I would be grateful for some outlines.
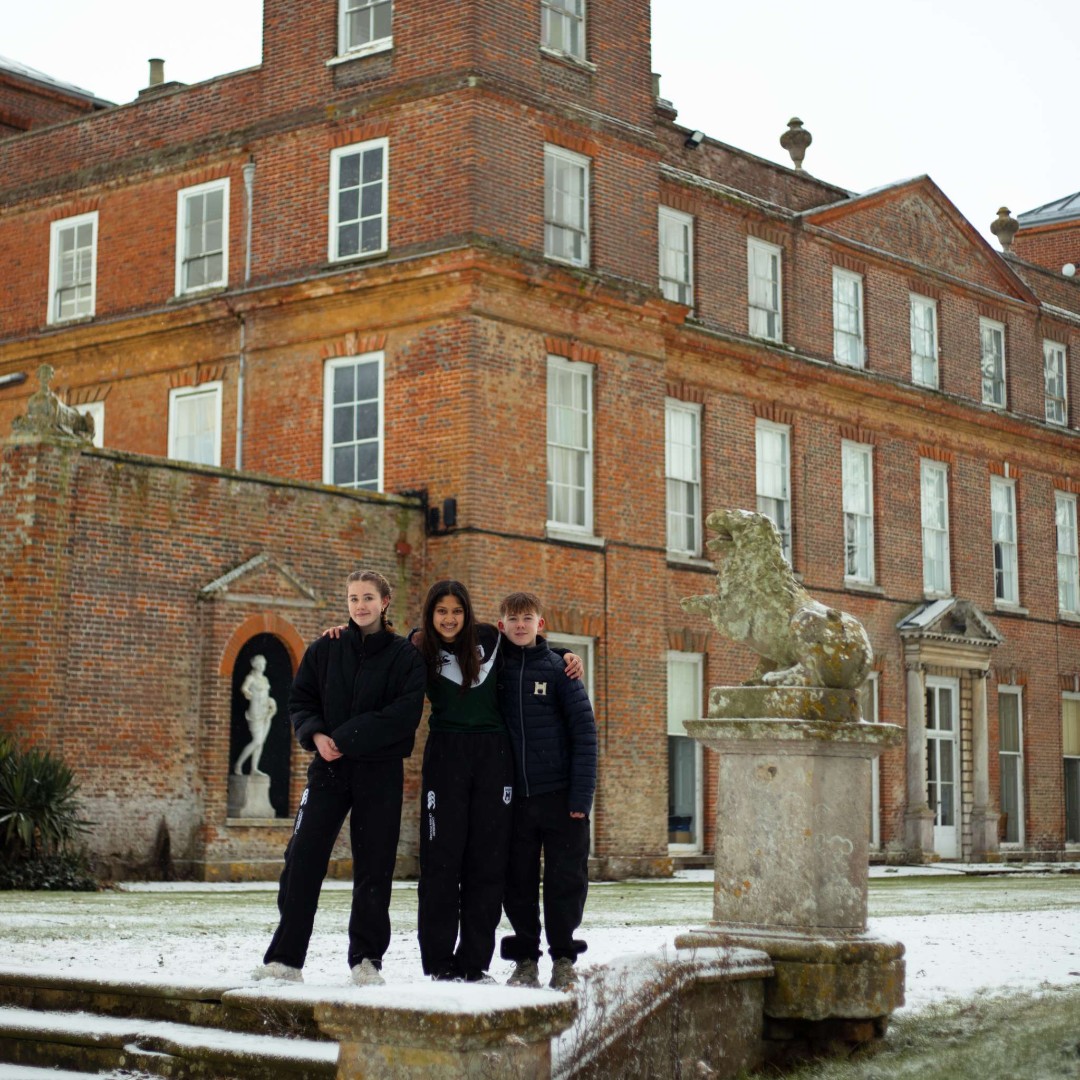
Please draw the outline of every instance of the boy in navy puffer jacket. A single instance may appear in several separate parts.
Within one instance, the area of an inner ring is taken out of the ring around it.
[[[544,624],[538,597],[520,592],[508,595],[501,604],[499,627],[505,637],[498,681],[500,708],[513,745],[515,772],[512,834],[503,905],[515,933],[501,942],[501,956],[517,963],[507,985],[539,987],[540,945],[540,858],[544,858],[543,892],[544,926],[553,966],[550,987],[569,991],[576,983],[574,960],[587,946],[572,936],[581,923],[588,887],[589,817],[596,785],[597,737],[593,711],[583,682],[565,678],[562,659],[538,635]]]

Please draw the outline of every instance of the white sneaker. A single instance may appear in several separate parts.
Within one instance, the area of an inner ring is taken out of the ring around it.
[[[252,978],[256,980],[275,980],[299,983],[304,982],[302,970],[276,961],[258,966],[252,973]]]
[[[385,980],[380,971],[370,959],[365,958],[358,964],[351,967],[351,982],[357,986],[378,986],[385,985]]]

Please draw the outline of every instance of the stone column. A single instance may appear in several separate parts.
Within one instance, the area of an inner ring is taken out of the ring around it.
[[[928,805],[926,784],[927,770],[926,747],[926,705],[925,666],[917,662],[908,662],[906,666],[907,694],[907,749],[906,772],[907,804],[905,814],[905,842],[909,857],[914,860],[933,853],[933,825],[934,813]]]
[[[973,802],[971,828],[972,832],[972,857],[979,859],[997,859],[999,851],[999,810],[996,799],[991,797],[989,777],[989,740],[986,687],[989,671],[974,670],[970,672],[972,685],[972,736]]]

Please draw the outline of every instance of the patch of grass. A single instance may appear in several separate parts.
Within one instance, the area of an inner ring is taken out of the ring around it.
[[[1080,988],[1047,986],[1038,994],[984,995],[971,999],[946,1001],[911,1014],[903,1012],[894,1018],[887,1036],[876,1055],[842,1061],[829,1061],[771,1074],[789,1080],[961,1080],[1051,1080],[1055,1078],[1080,1078]]]
[[[974,913],[987,911],[1046,910],[1075,905],[1080,897],[1080,874],[1061,873],[1056,875],[975,877],[968,875],[921,877],[875,878],[869,882],[868,903],[870,917],[899,916],[937,912]]]

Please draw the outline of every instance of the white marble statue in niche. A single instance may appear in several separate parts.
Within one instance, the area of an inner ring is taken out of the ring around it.
[[[259,768],[259,763],[272,720],[277,712],[277,703],[270,694],[270,683],[265,674],[266,660],[263,655],[255,655],[251,661],[251,670],[242,683],[240,690],[249,703],[245,715],[252,736],[251,741],[240,753],[234,766],[234,774],[243,776],[243,764],[251,758],[251,776],[267,776]]]

